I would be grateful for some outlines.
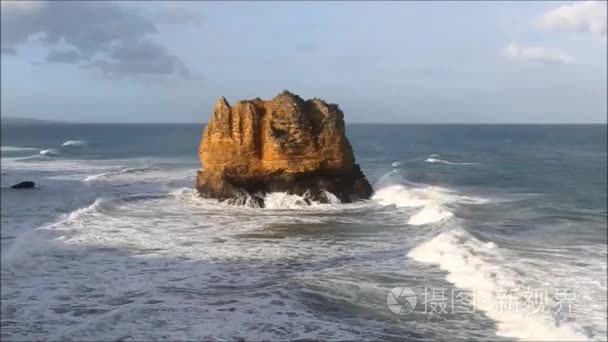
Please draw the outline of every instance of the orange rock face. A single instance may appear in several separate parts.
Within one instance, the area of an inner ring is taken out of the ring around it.
[[[285,91],[269,101],[259,99],[240,101],[231,106],[223,97],[216,101],[211,118],[205,127],[199,147],[199,158],[205,171],[198,171],[196,186],[202,196],[222,199],[255,196],[261,206],[266,192],[280,191],[307,196],[311,199],[323,201],[324,191],[331,192],[344,202],[369,197],[373,190],[355,162],[351,145],[345,135],[343,113],[337,106],[316,98],[305,101],[292,93]]]

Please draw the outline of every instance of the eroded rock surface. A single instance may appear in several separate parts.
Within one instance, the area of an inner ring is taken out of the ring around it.
[[[277,191],[300,195],[312,200],[324,202],[328,200],[324,190],[332,193],[343,202],[369,198],[373,192],[371,186],[355,161],[351,145],[346,137],[342,111],[334,104],[329,104],[317,98],[306,101],[286,90],[271,100],[266,101],[259,98],[236,102],[232,106],[222,97],[216,101],[211,118],[205,127],[199,147],[199,155],[204,171],[198,171],[196,186],[201,195],[221,200],[230,199],[238,203],[244,196],[253,196],[254,200],[263,207],[263,194]]]

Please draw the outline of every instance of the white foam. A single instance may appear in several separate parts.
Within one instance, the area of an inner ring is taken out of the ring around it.
[[[314,265],[307,274],[315,286],[301,291],[317,291],[322,296],[371,309],[360,301],[359,290],[378,299],[388,291],[358,276],[370,271],[359,264],[354,264],[359,275],[353,279],[353,267],[340,261],[361,257],[373,264],[376,270],[383,261],[391,271],[404,268],[393,260],[377,261],[368,256],[380,251],[399,250],[399,239],[386,239],[372,228],[374,238],[339,239],[330,230],[329,237],[305,235],[316,229],[336,229],[334,222],[345,219],[348,208],[366,207],[365,215],[353,218],[374,228],[373,219],[385,220],[384,216],[374,218],[374,212],[378,207],[373,201],[336,205],[337,197],[326,204],[301,205],[300,196],[271,193],[266,200],[274,201],[274,208],[260,209],[221,204],[214,200],[203,199],[190,187],[172,190],[173,197],[115,201],[99,199],[89,206],[76,210],[48,229],[37,230],[35,236],[21,239],[12,261],[19,269],[18,277],[3,277],[3,281],[18,279],[17,285],[3,286],[7,306],[18,307],[14,321],[24,322],[40,321],[40,329],[27,330],[18,322],[16,338],[24,340],[43,339],[60,340],[73,339],[119,340],[123,335],[136,340],[154,339],[161,334],[169,339],[233,339],[243,326],[248,327],[247,337],[254,339],[319,338],[345,340],[385,335],[364,335],[373,328],[372,323],[360,330],[309,311],[306,305],[290,297],[289,283],[282,287],[281,279],[300,280],[300,267],[273,268],[268,265],[291,263]],[[476,201],[443,188],[409,184],[378,189],[392,205],[424,210],[439,209],[455,201]],[[51,310],[40,310],[41,305],[47,308],[79,311],[81,306],[106,312],[80,315],[70,313],[58,314]],[[40,232],[60,234],[51,244]],[[121,296],[129,300],[124,305],[108,304]],[[67,318],[74,322],[67,328],[55,323]],[[281,334],[282,329],[289,329],[290,335]],[[398,211],[388,206],[383,212]],[[481,244],[490,251],[497,247]],[[226,300],[226,305],[210,304]],[[386,313],[387,309],[382,307],[379,314]],[[113,165],[123,171],[125,166]],[[411,205],[420,200],[423,205]],[[188,169],[184,173],[195,174]],[[159,173],[156,177],[168,177]]]
[[[439,222],[449,218],[453,216],[451,212],[443,209],[437,205],[430,205],[425,207],[417,213],[410,217],[408,224],[415,225],[421,225]]]
[[[52,148],[50,149],[45,149],[40,151],[40,155],[47,156],[57,156],[59,155],[58,151]]]
[[[215,201],[199,199],[197,208],[184,204],[178,197],[196,195],[192,188],[173,190],[174,196],[132,201],[113,201],[111,216],[104,208],[108,201],[100,199],[89,206],[76,210],[54,225],[23,239],[9,267],[4,266],[9,260],[2,257],[3,267],[3,305],[20,308],[10,317],[16,321],[13,337],[18,340],[118,340],[127,335],[128,339],[147,340],[165,336],[169,339],[232,340],[239,336],[263,340],[275,340],[287,337],[313,339],[323,336],[343,340],[356,339],[361,333],[342,323],[329,320],[310,310],[301,301],[290,299],[290,289],[285,277],[269,265],[300,260],[307,263],[342,255],[350,256],[355,247],[339,240],[301,242],[297,234],[281,239],[267,239],[240,237],[242,233],[272,234],[264,231],[265,227],[280,224],[317,221],[286,210],[263,210],[223,205]],[[40,320],[40,329],[27,329],[29,322]],[[69,326],[57,325],[56,321],[71,318]],[[42,239],[48,235],[61,235],[53,239]],[[246,335],[240,335],[243,325],[247,327]]]
[[[290,200],[285,199],[286,208],[262,209],[224,205],[215,201],[200,198],[192,188],[193,170],[165,170],[135,174],[105,175],[111,181],[138,178],[126,187],[116,187],[100,182],[90,187],[79,183],[87,176],[126,169],[125,161],[79,161],[41,158],[40,162],[22,164],[35,171],[42,167],[59,169],[53,175],[76,175],[78,182],[66,187],[91,200],[88,195],[109,195],[108,200],[100,199],[66,215],[53,225],[35,230],[17,241],[13,240],[10,258],[4,258],[9,249],[2,249],[2,301],[8,312],[15,324],[2,331],[17,340],[119,340],[123,339],[148,340],[163,336],[168,339],[233,340],[242,337],[264,340],[329,338],[339,340],[353,340],[372,328],[353,330],[351,325],[332,320],[308,309],[305,304],[292,298],[288,281],[305,267],[287,267],[287,279],[278,265],[295,262],[316,265],[342,257],[349,259],[362,252],[355,249],[370,245],[379,250],[385,249],[385,241],[353,244],[339,239],[301,239],[307,229],[332,229],[332,225],[351,204],[337,206],[337,197],[326,194],[329,203],[291,207]],[[158,188],[170,177],[183,177],[187,174],[185,189],[168,188],[176,195],[157,198],[125,199],[142,179]],[[56,322],[70,320],[69,327]],[[245,234],[255,234],[269,237],[249,237]],[[70,198],[76,205],[81,199]],[[41,322],[31,329],[31,322]],[[356,204],[370,206],[369,202]],[[22,224],[24,230],[32,227]]]
[[[526,340],[562,340],[573,341],[588,340],[587,336],[577,326],[564,322],[556,322],[550,314],[517,311],[513,308],[509,309],[498,309],[500,291],[513,289],[517,289],[517,275],[499,264],[507,260],[494,243],[484,243],[478,240],[460,228],[445,232],[413,249],[408,256],[418,261],[427,263],[436,264],[443,270],[448,271],[447,280],[461,288],[474,291],[475,301],[475,308],[484,312],[491,318],[497,321],[497,335]]]
[[[263,196],[264,204],[264,209],[300,209],[309,207],[326,206],[331,206],[341,204],[341,201],[333,194],[327,191],[322,191],[322,195],[325,199],[324,203],[320,201],[311,200],[308,192],[301,196],[284,192],[275,192],[269,193]],[[227,200],[222,203],[226,204],[231,203],[252,208],[259,208],[258,202],[254,200],[251,196],[243,195],[241,199],[236,201],[232,200]]]
[[[64,146],[82,146],[87,145],[87,142],[82,140],[68,140],[61,145]]]
[[[73,211],[67,214],[63,218],[56,222],[34,229],[27,230],[18,236],[15,241],[2,256],[2,267],[12,266],[16,263],[21,262],[33,254],[44,254],[60,246],[53,241],[48,235],[57,229],[61,230],[63,227],[81,223],[79,218],[98,210],[106,200],[98,197],[91,205]],[[58,241],[64,239],[65,237],[59,237]]]
[[[106,172],[102,173],[88,176],[82,181],[87,182],[88,182],[101,178],[105,177],[111,174],[113,174],[116,172]]]
[[[322,192],[328,202],[328,204],[332,205],[341,204],[341,202],[339,198],[332,193],[328,191],[323,190]]]
[[[139,173],[145,172],[153,169],[149,167],[135,167],[133,168],[126,168],[116,171],[110,171],[88,176],[82,181],[87,182],[88,182],[96,180],[124,174]]]
[[[468,163],[460,162],[462,163],[456,162],[451,162],[449,161],[436,158],[435,158],[431,156],[424,161],[430,163],[435,163],[447,165],[478,165],[478,163]]]
[[[294,195],[283,192],[275,192],[268,194],[264,197],[264,201],[266,208],[271,209],[296,209],[300,207],[309,205],[306,199],[302,196]]]
[[[12,152],[31,151],[35,151],[39,150],[39,148],[27,147],[6,146],[2,146],[0,147],[2,152]]]
[[[103,204],[103,203],[107,201],[107,199],[103,198],[97,198],[92,204],[86,207],[78,209],[70,213],[65,220],[61,221],[58,223],[52,225],[52,227],[54,227],[60,224],[68,222],[78,221],[81,216],[88,213],[99,210]]]
[[[398,167],[402,164],[400,162],[396,161],[392,163],[392,166],[394,167]]]
[[[155,250],[154,255],[186,257],[198,260],[281,260],[287,258],[305,258],[309,260],[315,257],[323,258],[337,250],[347,252],[340,244],[334,245],[320,244],[305,248],[295,248],[288,240],[278,245],[275,241],[247,240],[239,239],[237,244],[232,242],[238,235],[253,232],[265,233],[265,227],[274,225],[305,224],[319,224],[324,221],[312,213],[322,210],[325,215],[331,215],[332,211],[323,208],[335,210],[339,214],[344,207],[328,204],[306,205],[295,204],[294,199],[298,196],[277,194],[271,196],[276,202],[269,201],[271,208],[262,209],[223,204],[215,200],[201,198],[191,189],[179,189],[172,192],[172,196],[142,198],[131,200],[98,200],[90,206],[74,211],[65,218],[48,228],[62,235],[58,240],[71,245],[86,246],[104,246],[136,251]],[[216,239],[230,240],[230,243],[216,243]],[[292,243],[297,243],[297,236]]]
[[[487,199],[478,197],[461,195],[451,190],[441,187],[410,183],[412,185],[395,184],[382,187],[377,190],[371,198],[382,205],[393,205],[399,208],[421,208],[410,217],[407,223],[413,225],[421,225],[435,223],[449,219],[454,216],[450,210],[449,205],[454,204],[477,204],[488,203]]]
[[[398,184],[396,185],[390,185],[377,190],[372,197],[372,199],[377,201],[383,205],[394,205],[398,207],[420,207],[432,202],[432,198],[419,191],[414,190],[403,185]]]

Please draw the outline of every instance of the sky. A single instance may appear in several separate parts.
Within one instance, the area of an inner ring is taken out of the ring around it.
[[[270,99],[286,88],[304,98],[318,97],[340,105],[347,123],[603,123],[607,122],[607,10],[606,1],[426,2],[337,2],[321,1],[299,2],[222,2],[176,1],[172,2],[14,1],[1,0],[1,115],[78,122],[207,122],[216,98],[224,95],[229,102],[258,97]]]

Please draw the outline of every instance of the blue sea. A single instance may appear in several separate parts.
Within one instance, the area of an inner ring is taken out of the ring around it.
[[[607,325],[607,125],[347,125],[346,130],[358,161],[376,191],[371,199],[350,204],[330,203],[305,205],[298,196],[275,192],[266,196],[267,209],[234,206],[199,197],[193,189],[202,124],[5,124],[1,126],[1,339],[5,341],[265,340],[606,340]],[[36,181],[36,189],[14,190],[10,186],[22,180]]]

